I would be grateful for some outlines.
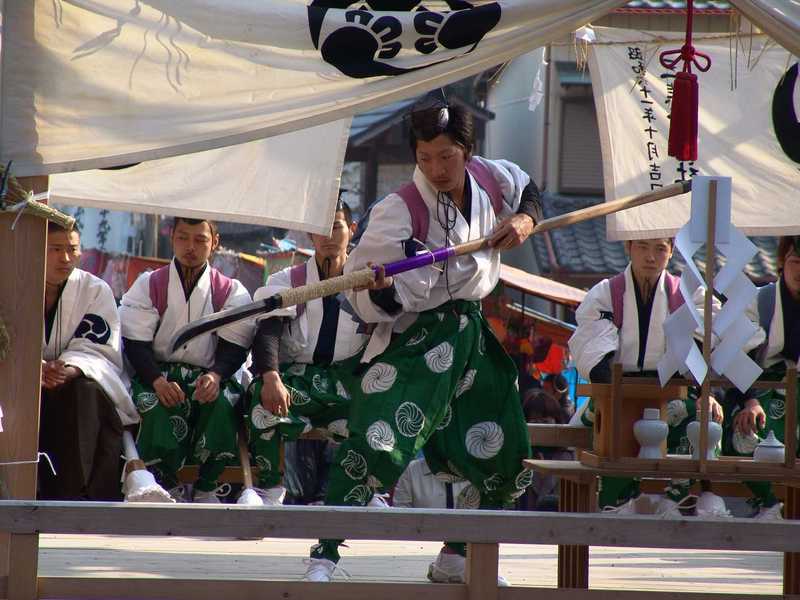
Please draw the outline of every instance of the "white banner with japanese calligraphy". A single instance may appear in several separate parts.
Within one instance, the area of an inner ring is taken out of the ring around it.
[[[699,34],[694,47],[712,58],[711,70],[699,74],[699,160],[683,163],[667,155],[670,103],[674,73],[660,66],[658,53],[682,46],[681,35],[597,27],[597,43],[592,45],[589,63],[601,138],[606,201],[642,193],[700,174],[730,176],[733,180],[733,224],[747,235],[800,234],[800,158],[797,153],[800,106],[800,79],[797,75],[796,58],[764,36],[755,36],[736,52],[729,37],[719,34]],[[689,195],[685,195],[607,216],[607,232],[609,240],[634,239],[672,236],[689,219]]]

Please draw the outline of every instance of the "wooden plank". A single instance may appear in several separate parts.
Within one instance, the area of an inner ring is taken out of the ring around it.
[[[287,506],[263,507],[228,505],[172,505],[77,502],[46,502],[0,501],[0,530],[15,533],[65,533],[207,537],[276,537],[294,539],[362,539],[438,541],[445,539],[458,539],[470,543],[572,544],[609,546],[730,550],[800,551],[800,521],[767,522],[744,519],[711,520],[689,519],[666,520],[648,516],[624,517],[593,513],[570,514],[533,512],[412,509],[377,510],[368,508]]]
[[[581,451],[581,461],[539,460],[527,459],[522,462],[525,467],[538,472],[564,477],[596,476],[637,477],[659,479],[704,479],[712,481],[766,481],[797,484],[800,474],[797,469],[791,470],[777,464],[759,463],[752,461],[717,460],[710,462],[706,474],[701,474],[696,467],[697,461],[677,459],[678,463],[666,463],[663,467],[655,460],[624,458],[614,461],[603,462],[602,457],[598,458],[598,466],[593,466],[592,461],[595,460],[589,452]],[[686,462],[686,468],[680,469],[680,462]]]
[[[467,553],[465,577],[467,588],[467,599],[472,600],[498,600],[498,589],[497,580],[498,574],[499,544],[482,544],[468,543],[467,548]]]
[[[40,598],[66,600],[211,600],[227,597],[239,600],[262,600],[266,598],[280,598],[286,600],[405,600],[466,600],[468,587],[459,584],[439,585],[435,584],[393,583],[388,584],[336,582],[329,584],[293,582],[219,580],[122,578],[118,579],[44,577],[39,580]],[[540,587],[515,586],[507,588],[497,588],[497,599],[502,600],[706,600],[784,600],[791,597],[781,595],[716,593],[671,591],[661,592],[647,590],[559,589]]]
[[[550,424],[528,423],[528,429],[531,445],[550,447],[561,447],[590,448],[592,445],[592,431],[591,427]]]
[[[621,426],[620,422],[621,406],[623,396],[621,378],[622,380],[622,364],[616,361],[613,366],[612,379],[612,389],[609,406],[609,410],[606,416],[606,431],[611,433],[608,442],[608,455],[612,460],[620,457],[619,447],[620,433]]]
[[[8,580],[8,598],[12,600],[37,600],[38,539],[38,534],[11,534],[10,539],[10,556]]]
[[[655,377],[629,376],[623,376],[622,383],[628,385],[637,385],[660,386],[659,379]],[[750,387],[754,389],[784,389],[787,385],[782,381],[756,381]],[[694,386],[696,382],[680,377],[673,377],[668,381],[668,386]],[[716,387],[729,388],[736,386],[726,378],[721,378],[717,377],[710,380],[711,387]]]
[[[181,579],[119,578],[93,578],[48,577],[39,579],[40,599],[79,600],[218,600],[226,597],[238,600],[262,600],[266,598],[279,598],[287,600],[404,600],[465,600],[467,596],[467,586],[459,584],[442,585],[423,583],[353,583],[337,581],[325,584],[304,582]]]
[[[789,600],[789,596],[778,595],[717,593],[672,591],[663,592],[647,590],[625,590],[587,589],[567,588],[563,589],[520,587],[500,588],[499,593],[500,600],[605,600]]]

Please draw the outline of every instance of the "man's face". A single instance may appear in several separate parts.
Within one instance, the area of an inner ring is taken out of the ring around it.
[[[455,143],[448,135],[442,134],[427,142],[418,139],[416,149],[416,159],[417,165],[434,188],[441,192],[449,192],[464,185],[466,156],[463,148]]]
[[[316,254],[320,259],[331,258],[345,255],[351,236],[351,232],[346,222],[344,212],[337,210],[330,237],[317,234],[310,235]]]
[[[800,256],[797,255],[793,248],[785,258],[783,273],[784,282],[793,296],[800,296]]]
[[[47,243],[46,276],[47,283],[53,285],[59,285],[66,281],[74,269],[78,266],[81,254],[79,233],[73,231],[69,232],[61,230],[48,232]]]
[[[649,240],[634,240],[627,243],[628,250],[631,262],[633,274],[639,280],[643,279],[652,282],[658,278],[667,265],[672,255],[672,246],[669,239],[653,239]]]
[[[172,245],[174,254],[180,264],[188,268],[197,268],[206,263],[219,243],[219,235],[214,236],[208,223],[204,222],[194,225],[179,220],[172,231]]]

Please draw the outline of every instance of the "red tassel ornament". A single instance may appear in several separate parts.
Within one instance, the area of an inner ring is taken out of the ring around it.
[[[699,88],[696,74],[685,72],[679,72],[674,81],[668,147],[668,154],[682,161],[696,161],[698,154],[698,122]]]
[[[702,72],[708,71],[711,65],[711,58],[705,54],[696,51],[692,44],[693,0],[687,0],[687,24],[686,41],[682,48],[664,52],[659,57],[660,63],[667,69],[673,70],[683,61],[683,70],[677,74],[673,84],[673,92],[668,147],[668,154],[681,161],[696,161],[698,156],[698,132],[699,88],[697,76],[691,72],[692,65]],[[706,60],[702,65],[698,58]],[[671,59],[671,55],[678,55]]]

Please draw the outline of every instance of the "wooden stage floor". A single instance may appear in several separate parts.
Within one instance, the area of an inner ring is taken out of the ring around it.
[[[57,535],[40,536],[39,577],[67,576],[88,577],[219,578],[294,580],[301,578],[306,568],[302,562],[312,541],[268,539],[257,541],[218,540],[185,538]],[[592,547],[590,561],[590,587],[599,589],[608,588],[648,590],[776,594],[781,592],[782,554],[766,552],[744,552],[659,550]],[[434,557],[440,545],[435,543],[356,541],[342,550],[342,565],[355,581],[424,582],[428,562]],[[557,548],[553,546],[503,544],[500,548],[500,571],[513,585],[555,587]]]

